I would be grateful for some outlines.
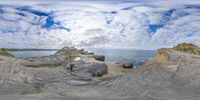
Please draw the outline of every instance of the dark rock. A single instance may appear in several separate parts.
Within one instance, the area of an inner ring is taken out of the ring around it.
[[[133,64],[123,64],[122,67],[125,68],[133,68]]]
[[[44,84],[40,83],[34,83],[33,86],[35,89],[36,93],[38,93],[42,92],[43,88],[44,88]]]
[[[103,75],[108,73],[108,66],[104,63],[93,63],[92,65],[91,63],[91,68],[87,71],[92,74],[93,77],[98,76],[103,76]]]
[[[101,55],[93,55],[92,57],[97,60],[101,61],[105,61],[105,56]]]
[[[87,55],[94,55],[94,53],[92,52],[88,52]]]
[[[108,66],[104,63],[90,63],[88,64],[83,64],[79,65],[75,64],[74,67],[73,71],[76,72],[81,72],[90,73],[93,77],[100,76],[104,76],[102,75],[107,74],[108,70]]]
[[[92,52],[84,51],[80,54],[89,55],[94,55],[94,53]]]

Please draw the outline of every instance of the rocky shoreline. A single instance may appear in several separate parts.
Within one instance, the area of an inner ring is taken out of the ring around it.
[[[138,68],[133,69],[129,69],[131,65],[127,64],[123,64],[115,62],[105,62],[105,57],[101,55],[97,55],[90,53],[86,51],[73,48],[66,47],[60,50],[59,50],[53,55],[42,57],[35,57],[22,59],[10,57],[0,56],[0,97],[3,100],[48,100],[64,100],[68,99],[77,100],[94,100],[92,99],[99,100],[105,99],[114,100],[200,100],[200,55],[193,54],[191,53],[187,53],[173,49],[162,49],[158,50],[157,56],[153,59],[146,62],[145,64]],[[73,68],[71,70],[70,64],[73,64]],[[73,61],[69,60],[73,58]]]

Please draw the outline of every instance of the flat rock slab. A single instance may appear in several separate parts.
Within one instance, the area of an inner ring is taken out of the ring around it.
[[[80,71],[73,71],[71,74],[81,79],[82,80],[92,80],[93,76],[92,78],[92,74],[84,71],[78,70]]]

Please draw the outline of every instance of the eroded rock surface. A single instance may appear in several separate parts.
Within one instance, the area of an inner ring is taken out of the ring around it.
[[[115,70],[109,71],[115,67],[110,68],[113,64],[113,63],[104,62],[95,60],[91,55],[94,54],[85,55],[79,50],[76,51],[79,56],[81,60],[73,62],[75,66],[72,73],[68,68],[68,56],[63,56],[64,54],[68,55],[63,51],[51,56],[40,58],[17,59],[8,57],[1,57],[0,66],[0,97],[5,100],[47,100],[64,100],[69,99],[80,100],[107,100],[105,99],[114,100],[200,100],[200,55],[191,54],[171,49],[160,49],[157,56],[154,59],[147,62],[142,66],[136,69],[130,69],[123,74],[117,75],[121,72],[119,70]],[[114,65],[117,69],[118,64],[114,62]],[[104,77],[93,77],[96,76],[101,76],[102,72]],[[69,48],[66,48],[65,51],[69,51]],[[109,76],[112,72],[113,75]],[[62,58],[59,57],[62,55]]]

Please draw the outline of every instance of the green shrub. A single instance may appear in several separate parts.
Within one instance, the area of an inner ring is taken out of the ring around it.
[[[8,52],[8,51],[4,49],[0,49],[0,55],[4,56],[13,57],[13,55]]]
[[[200,48],[197,46],[193,44],[189,43],[183,43],[179,44],[175,47],[173,49],[185,52],[190,53],[196,54],[200,55]]]

